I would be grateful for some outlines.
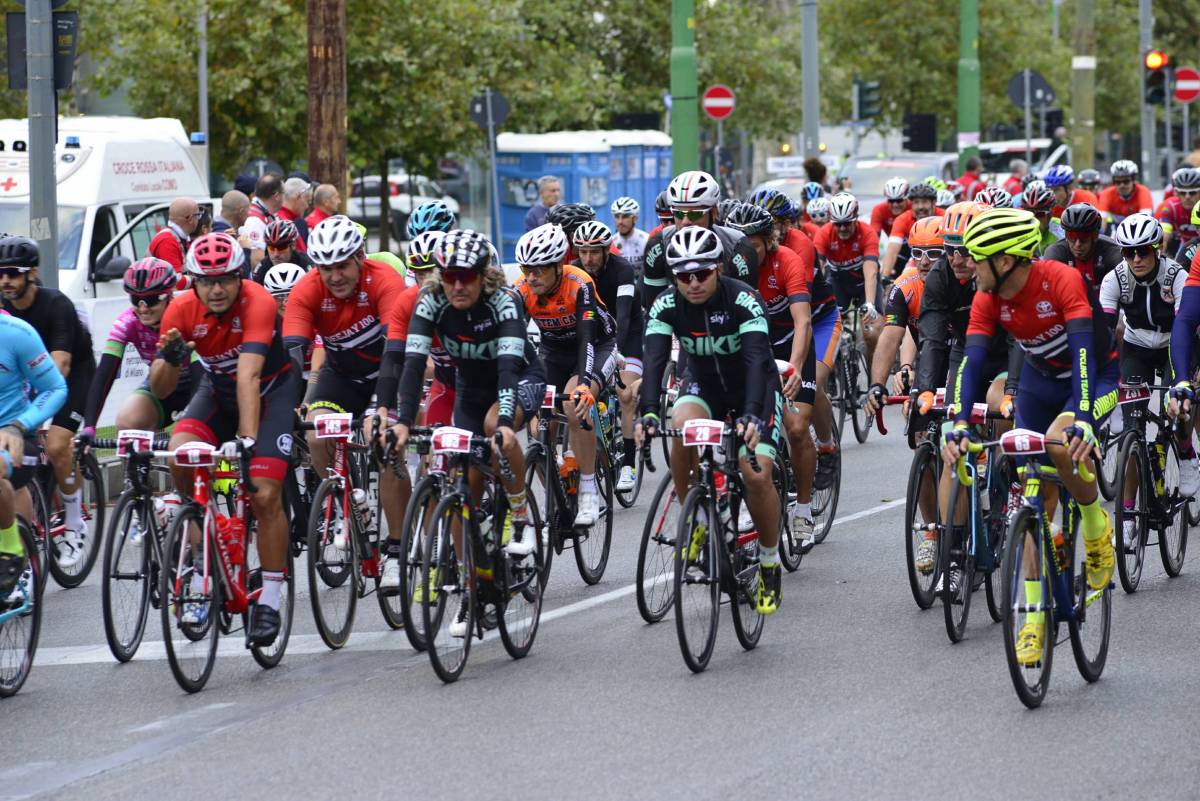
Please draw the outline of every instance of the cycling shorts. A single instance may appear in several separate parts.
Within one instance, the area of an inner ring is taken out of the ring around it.
[[[24,463],[19,465],[13,465],[8,479],[14,490],[19,490],[32,483],[36,475],[38,457],[41,446],[35,433],[24,437]]]
[[[288,471],[292,450],[295,410],[300,394],[300,377],[296,370],[292,369],[277,378],[274,387],[260,397],[260,416],[253,456],[250,466],[251,477],[283,481]],[[175,432],[191,434],[212,445],[218,445],[231,440],[236,436],[239,416],[235,397],[218,393],[214,386],[210,375],[205,375],[176,425]]]
[[[830,278],[839,309],[844,313],[850,308],[851,303],[855,301],[860,304],[865,303],[865,277],[861,271],[830,271]],[[876,276],[875,308],[881,311],[884,298],[881,279]]]
[[[451,425],[452,421],[456,394],[454,388],[444,384],[435,378],[431,383],[424,412],[424,425],[432,427]]]
[[[460,370],[460,380],[456,388],[453,412],[453,425],[468,430],[477,435],[485,434],[484,422],[488,412],[498,402],[496,387],[471,387],[462,385]],[[518,425],[529,421],[539,410],[545,395],[546,380],[539,366],[529,365],[519,378],[516,389],[516,405],[521,413],[521,420],[513,422]]]
[[[1016,427],[1029,429],[1042,433],[1046,432],[1058,417],[1065,412],[1074,412],[1072,379],[1050,378],[1026,362],[1022,371],[1016,399]],[[1099,370],[1092,383],[1091,389],[1094,426],[1098,427],[1116,406],[1119,369],[1117,360],[1111,360]]]
[[[624,340],[621,344],[620,352],[628,362],[631,358],[637,361],[639,365],[644,354],[643,327],[632,328],[625,336]]]
[[[147,398],[155,408],[157,416],[156,429],[164,429],[172,423],[176,415],[184,411],[192,396],[190,382],[180,382],[179,386],[165,399],[159,399],[151,389],[147,378],[139,388],[135,390],[134,394]]]
[[[632,373],[640,377],[643,373],[643,363],[641,357],[635,357],[624,354],[625,364],[622,372]]]
[[[817,360],[821,361],[828,369],[833,370],[839,346],[842,327],[840,310],[835,306],[822,315],[813,318],[812,323],[813,349]]]
[[[543,349],[541,356],[545,366],[546,384],[555,387],[558,393],[563,392],[568,382],[577,375],[577,361],[574,354],[569,356],[553,351]],[[602,388],[609,384],[616,368],[616,354],[615,339],[598,343],[594,346],[594,366],[593,375]]]
[[[68,393],[66,401],[52,419],[51,425],[76,432],[83,423],[87,399],[91,386],[95,382],[96,365],[94,359],[90,358],[82,361],[73,360],[66,381]]]
[[[812,405],[815,401],[816,377],[816,360],[814,348],[810,346],[801,370],[801,385],[795,397],[791,399],[798,403]],[[790,361],[791,351],[791,336],[786,341],[776,342],[772,347],[775,360]]]
[[[361,381],[353,379],[335,369],[330,363],[326,362],[319,371],[316,383],[308,392],[308,409],[325,409],[341,413],[350,413],[356,417],[361,417],[366,411],[374,394],[375,380]]]
[[[718,387],[707,387],[689,375],[685,375],[681,384],[680,393],[672,408],[676,408],[685,403],[694,403],[703,408],[706,418],[720,421],[729,418],[735,420],[741,416],[744,399],[741,394],[735,396],[727,395]],[[783,397],[777,380],[766,391],[762,407],[765,411],[766,431],[760,433],[760,440],[754,451],[757,456],[774,461],[781,441],[780,436],[783,417]],[[746,456],[746,450],[743,446],[739,451],[739,458]]]
[[[957,397],[958,372],[964,355],[964,348],[960,341],[955,340],[950,352],[947,375],[944,377],[946,390],[946,405],[956,403]],[[1007,376],[1007,353],[994,354],[989,353],[984,365],[983,380],[987,386],[998,378]]]

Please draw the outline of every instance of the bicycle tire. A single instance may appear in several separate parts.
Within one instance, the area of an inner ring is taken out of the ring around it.
[[[1120,583],[1125,593],[1130,594],[1137,591],[1144,567],[1145,550],[1148,538],[1148,518],[1150,505],[1157,502],[1149,492],[1150,474],[1148,461],[1141,433],[1135,429],[1122,433],[1118,449],[1115,491],[1114,526],[1116,543],[1117,571]],[[1125,507],[1125,488],[1128,482],[1128,473],[1131,463],[1136,467],[1138,478],[1133,500],[1134,504],[1132,510]],[[1136,537],[1131,548],[1125,541],[1124,532],[1127,522],[1135,525]]]
[[[635,505],[640,493],[644,479],[645,467],[645,455],[639,448],[635,457],[635,484],[633,489],[624,491],[617,490],[614,484],[614,491],[616,499],[622,508],[631,508]],[[618,465],[623,465],[623,450],[619,454],[622,458],[617,460]],[[619,474],[620,466],[617,471]]]
[[[1072,580],[1072,592],[1075,606],[1074,613],[1068,621],[1068,627],[1072,649],[1076,665],[1082,677],[1089,683],[1099,681],[1105,667],[1110,642],[1112,593],[1111,584],[1100,590],[1091,590],[1087,583],[1082,528],[1078,514],[1073,515],[1072,554],[1076,567]]]
[[[1054,621],[1054,601],[1045,572],[1045,559],[1036,557],[1036,579],[1041,585],[1045,631],[1043,639],[1043,656],[1036,666],[1025,667],[1019,664],[1016,657],[1017,626],[1019,622],[1021,600],[1025,598],[1023,564],[1028,535],[1040,541],[1042,537],[1038,515],[1033,507],[1025,506],[1018,512],[1010,526],[1004,565],[1005,606],[1004,639],[1006,659],[1011,680],[1018,697],[1027,708],[1035,708],[1043,702],[1049,684],[1057,627]],[[1026,679],[1026,671],[1030,673],[1031,682]]]
[[[1123,433],[1115,435],[1111,433],[1109,424],[1112,418],[1111,414],[1100,431],[1100,437],[1102,457],[1095,472],[1099,491],[1106,501],[1113,501],[1117,494],[1117,489],[1120,485],[1117,481],[1116,471],[1118,464],[1118,456]]]
[[[163,555],[163,566],[160,572],[160,610],[166,654],[173,675],[180,687],[190,694],[203,689],[211,675],[216,658],[220,629],[219,619],[223,610],[223,582],[217,562],[217,548],[213,527],[204,525],[205,515],[202,508],[192,503],[181,508],[168,533]],[[195,595],[190,588],[192,568],[185,553],[181,560],[180,552],[183,547],[191,550],[188,524],[196,524],[201,530],[201,551],[195,555],[201,560],[206,548],[209,555],[210,573],[206,580],[208,594]],[[208,605],[209,613],[206,621],[199,629],[179,621],[185,602],[198,598]],[[191,671],[187,669],[190,664],[195,665]]]
[[[600,501],[600,517],[582,535],[578,526],[573,529],[574,538],[573,553],[579,574],[586,584],[595,585],[602,580],[610,556],[614,515],[614,483],[612,466],[608,463],[607,452],[597,444],[597,450],[594,476]]]
[[[864,353],[858,348],[854,348],[847,377],[850,379],[848,401],[850,405],[851,420],[856,440],[860,444],[865,444],[872,428],[873,418],[867,414],[863,406],[869,389],[870,375]]]
[[[818,491],[814,486],[812,508],[815,522],[814,535],[814,544],[820,544],[824,542],[829,533],[835,519],[839,499],[842,474],[842,457],[840,444],[836,451],[836,466],[834,478],[829,487]],[[835,443],[841,441],[841,429],[835,422],[833,431]]]
[[[426,646],[419,599],[414,601],[416,588],[419,584],[424,538],[423,534],[436,504],[441,484],[440,479],[432,475],[426,475],[417,483],[405,512],[402,527],[402,562],[400,566],[400,583],[398,591],[403,628],[410,645],[419,652],[424,651]]]
[[[121,494],[109,523],[110,528],[105,537],[102,590],[102,612],[107,643],[114,657],[121,663],[128,662],[136,654],[144,635],[150,603],[149,539],[158,536],[148,524],[147,518],[154,515],[152,503],[137,497],[130,488]],[[137,525],[142,536],[132,538],[127,535],[131,525]],[[137,587],[128,595],[118,589],[134,582]],[[122,597],[134,601],[135,607],[122,602]],[[133,614],[121,614],[127,610]]]
[[[676,381],[677,361],[671,358],[664,369],[663,376],[660,386],[660,400],[661,418],[664,424],[669,421],[674,401],[671,397],[670,393]],[[670,465],[670,444],[667,437],[661,437],[660,441],[665,463]]]
[[[434,512],[435,535],[426,539],[422,563],[422,581],[428,586],[437,585],[436,599],[431,599],[431,593],[427,593],[422,605],[423,624],[426,633],[427,653],[434,671],[444,683],[454,683],[461,675],[468,659],[472,640],[475,635],[477,604],[473,587],[477,580],[472,542],[473,535],[464,523],[462,534],[463,550],[461,564],[456,564],[453,533],[454,522],[462,518],[462,499],[455,493],[441,498]],[[452,621],[463,604],[466,610],[466,635],[461,638],[452,637],[445,626],[448,611]],[[457,598],[457,603],[450,608],[446,601],[447,595]]]
[[[637,606],[641,617],[648,623],[655,623],[661,620],[671,608],[674,598],[672,569],[678,520],[671,518],[671,509],[680,509],[675,495],[673,481],[669,471],[662,479],[654,495],[650,510],[646,517],[639,546],[636,573],[635,591]]]
[[[915,564],[917,551],[925,538],[925,527],[920,530],[921,543],[917,541],[919,505],[917,501],[921,496],[926,481],[932,481],[935,492],[938,484],[938,464],[940,459],[932,443],[922,442],[914,453],[907,484],[905,514],[906,564],[911,593],[918,607],[923,610],[930,609],[936,598],[935,588],[941,572],[940,545],[932,568],[928,574],[921,574]],[[923,521],[922,526],[927,526],[932,522],[935,527],[935,535],[941,532],[939,516],[935,511],[934,521]]]
[[[30,609],[0,624],[0,698],[13,696],[20,690],[30,674],[35,657],[40,634],[45,577],[44,565],[37,557],[38,544],[32,528],[24,519],[18,516],[17,520],[19,533],[26,552],[30,557],[28,577],[33,586],[26,589],[27,597],[32,599]],[[15,658],[10,669],[8,664],[9,655]]]
[[[280,630],[274,642],[267,646],[250,646],[252,658],[264,669],[271,669],[278,665],[285,653],[294,621],[295,601],[295,569],[293,551],[288,547],[286,558],[284,587],[282,588],[280,606],[278,610],[280,617]],[[257,555],[257,531],[254,540],[254,548],[247,541],[247,579],[248,591],[261,586],[261,563]],[[250,619],[249,609],[243,616],[243,625],[248,631]],[[252,560],[255,567],[249,567]]]
[[[29,482],[26,488],[30,494],[33,517],[29,524],[37,545],[36,551],[43,580],[39,590],[44,593],[45,585],[48,580],[51,544],[51,520],[43,486],[40,480],[35,479]]]
[[[722,585],[730,598],[730,611],[736,638],[744,650],[753,650],[760,640],[766,617],[757,611],[757,592],[760,576],[758,569],[750,570],[758,566],[758,539],[751,543],[721,554],[723,577]],[[749,574],[739,580],[743,573]]]
[[[331,649],[336,650],[344,646],[352,632],[360,586],[359,563],[359,539],[352,516],[345,518],[340,495],[342,491],[339,478],[327,478],[321,482],[314,497],[308,527],[307,555],[309,595],[315,622],[322,641]],[[340,554],[334,543],[333,524],[325,521],[341,518],[341,525],[350,527],[346,537],[346,548]],[[337,614],[334,592],[345,595],[345,613]],[[336,578],[333,584],[326,580],[328,574]]]
[[[840,446],[845,426],[850,395],[850,386],[844,350],[840,348],[835,360],[834,371],[831,375],[831,381],[833,385],[833,392],[830,396],[831,404],[838,412],[834,416],[834,441]]]
[[[542,492],[546,500],[542,507],[542,534],[544,555],[542,564],[543,576],[543,586],[548,585],[551,568],[557,550],[562,550],[556,544],[559,536],[557,522],[558,511],[554,496],[555,486],[551,482],[557,480],[547,475],[547,458],[543,445],[535,442],[525,450],[526,468],[526,495],[530,497]]]
[[[977,521],[972,511],[969,496],[960,500],[961,492],[953,491],[950,495],[947,520],[943,528],[943,535],[940,539],[940,559],[943,588],[940,594],[943,605],[945,628],[951,643],[958,643],[964,638],[973,592],[975,558],[971,551],[970,540]],[[967,521],[961,528],[961,542],[956,534],[953,522],[957,517],[959,503],[967,502]],[[961,574],[958,591],[952,592],[950,578],[950,565],[956,561]],[[977,493],[979,484],[978,479],[973,486],[965,489],[970,493]]]
[[[987,521],[989,542],[993,555],[993,569],[987,573],[985,578],[987,607],[992,620],[997,623],[1003,622],[1005,601],[1001,567],[1007,542],[1008,522],[1016,511],[1010,489],[1017,478],[1015,465],[1009,457],[999,453],[992,453],[990,462],[988,486],[990,495],[990,512]],[[1024,503],[1018,496],[1017,503]]]
[[[710,502],[706,488],[694,485],[689,491],[682,506],[676,538],[675,565],[683,566],[674,571],[674,601],[677,636],[684,662],[692,672],[699,673],[706,669],[714,648],[718,625],[720,601],[720,582],[717,539],[712,530],[720,525],[716,511]],[[698,526],[704,526],[703,545],[698,547],[695,559],[689,558],[689,550]],[[689,611],[694,608],[698,629],[693,635],[688,632]],[[698,587],[698,592],[688,593],[687,587]],[[695,601],[685,600],[684,593]]]
[[[791,518],[789,507],[793,493],[790,454],[785,444],[777,453],[772,476],[772,480],[780,501],[779,542],[779,551],[780,563],[787,572],[792,573],[798,569],[803,559],[804,553],[796,539],[791,526]]]
[[[1172,578],[1179,576],[1183,569],[1185,560],[1188,535],[1188,517],[1186,501],[1182,500],[1179,491],[1179,465],[1181,461],[1178,451],[1178,446],[1174,438],[1168,438],[1167,443],[1168,450],[1166,468],[1163,479],[1166,496],[1159,499],[1159,504],[1170,505],[1165,514],[1173,521],[1173,525],[1165,525],[1159,531],[1158,539],[1160,554],[1164,569],[1168,576]],[[1172,537],[1168,532],[1173,528],[1175,533]]]
[[[91,478],[83,478],[84,467],[80,466],[81,484],[80,488],[83,517],[87,526],[87,535],[83,540],[85,546],[84,557],[74,565],[68,568],[60,566],[56,558],[51,558],[49,565],[51,575],[59,585],[65,589],[77,588],[85,581],[93,568],[101,550],[99,543],[105,531],[106,509],[103,475],[94,454],[88,453],[82,460],[87,462],[86,472],[90,472]],[[52,478],[51,493],[48,500],[51,504],[52,516],[57,521],[52,530],[57,530],[64,519],[64,513],[61,507],[61,496],[56,483]],[[48,474],[53,477],[53,471]]]
[[[514,660],[526,657],[534,642],[539,626],[544,594],[541,565],[545,550],[541,529],[542,522],[536,498],[527,494],[528,513],[536,543],[532,565],[523,565],[525,558],[516,562],[499,549],[493,559],[503,559],[505,563],[505,575],[515,578],[514,586],[503,589],[507,597],[503,609],[497,609],[497,620],[500,638],[505,649]],[[521,627],[513,624],[519,620],[525,621]]]

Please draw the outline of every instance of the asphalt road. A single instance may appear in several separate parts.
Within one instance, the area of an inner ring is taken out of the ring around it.
[[[902,523],[904,482],[910,458],[897,421],[891,437],[846,445],[840,519],[830,535],[784,583],[784,603],[753,652],[741,651],[725,613],[709,671],[693,676],[681,660],[672,619],[646,626],[636,611],[633,590],[637,544],[652,485],[632,511],[618,511],[609,570],[600,585],[585,588],[570,559],[556,560],[540,632],[528,658],[513,662],[494,638],[474,648],[462,680],[446,687],[400,633],[386,630],[373,598],[360,603],[355,632],[345,650],[330,654],[315,635],[306,593],[299,596],[295,630],[282,665],[263,672],[231,636],[205,691],[192,697],[179,690],[163,657],[156,617],[134,662],[118,666],[104,644],[98,583],[47,592],[41,647],[30,679],[18,697],[0,702],[6,732],[0,798],[52,797],[77,799],[372,798],[395,792],[424,799],[494,796],[527,799],[913,798],[944,794],[984,799],[1053,794],[1074,798],[1195,798],[1198,786],[1200,725],[1190,708],[1200,686],[1197,667],[1200,570],[1190,560],[1181,578],[1166,579],[1154,549],[1138,594],[1116,593],[1110,658],[1102,680],[1085,685],[1063,644],[1044,707],[1029,712],[1016,699],[1005,666],[1001,631],[978,594],[964,643],[948,643],[939,606],[922,613],[914,604],[905,578]]]

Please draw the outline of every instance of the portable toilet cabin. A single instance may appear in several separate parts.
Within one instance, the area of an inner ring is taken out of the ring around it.
[[[610,201],[623,195],[633,197],[641,207],[638,225],[648,231],[656,225],[653,211],[655,198],[670,182],[671,136],[656,130],[613,130],[599,132],[610,145]],[[598,218],[612,226],[614,222],[610,209],[597,210]]]

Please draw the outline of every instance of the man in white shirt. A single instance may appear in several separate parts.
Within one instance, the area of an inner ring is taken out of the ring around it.
[[[616,225],[616,236],[614,241],[622,257],[631,263],[639,277],[642,269],[644,252],[649,234],[636,226],[641,207],[633,197],[623,196],[616,199],[610,206]]]

